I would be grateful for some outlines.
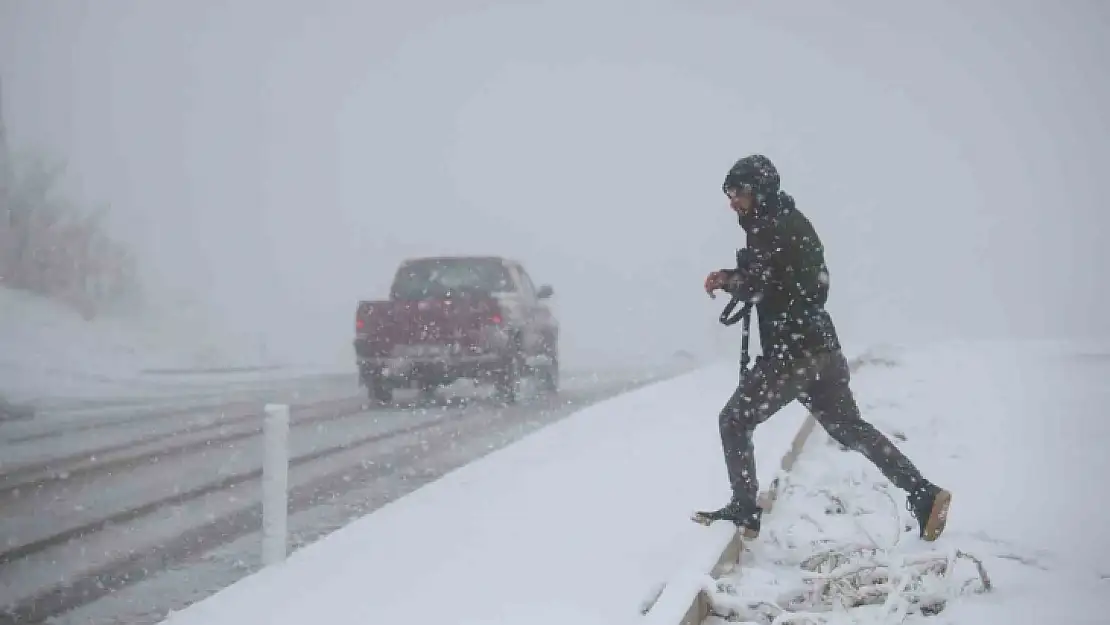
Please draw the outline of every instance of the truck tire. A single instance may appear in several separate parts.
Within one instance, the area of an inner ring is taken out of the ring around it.
[[[494,381],[496,393],[500,400],[508,404],[515,404],[520,399],[520,383],[523,376],[524,362],[523,356],[518,346],[506,359],[501,370],[494,376]]]
[[[418,384],[419,392],[421,400],[425,402],[434,402],[436,397],[436,393],[439,388],[439,384],[431,381],[421,380]]]
[[[371,375],[367,385],[369,398],[373,401],[379,404],[388,404],[392,402],[393,398],[393,390],[387,386],[380,374]]]
[[[541,368],[539,374],[539,381],[541,390],[545,393],[554,394],[558,392],[559,384],[559,361],[557,353],[555,354],[549,354],[550,359],[550,363]]]

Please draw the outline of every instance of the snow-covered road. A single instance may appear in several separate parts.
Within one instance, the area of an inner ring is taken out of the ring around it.
[[[0,427],[0,601],[0,623],[31,623],[54,617],[53,623],[156,623],[168,609],[179,608],[234,581],[257,567],[260,523],[261,423],[259,402],[241,398],[231,403],[183,408],[102,409],[77,416],[68,412]],[[434,402],[368,411],[362,390],[352,383],[276,394],[293,403],[290,439],[290,529],[294,548],[312,540],[446,472],[595,401],[677,372],[669,370],[564,373],[563,391],[556,397],[534,394],[515,407],[492,402],[482,390],[457,389]]]

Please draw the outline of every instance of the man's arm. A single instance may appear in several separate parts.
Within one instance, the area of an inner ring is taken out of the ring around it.
[[[723,270],[726,276],[723,289],[732,296],[747,302],[754,302],[759,300],[764,292],[769,275],[768,271],[769,263],[758,255],[750,248],[743,248],[737,252],[737,268],[729,270]]]

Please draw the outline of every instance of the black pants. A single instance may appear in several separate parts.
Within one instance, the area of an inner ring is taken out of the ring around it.
[[[863,454],[896,486],[909,492],[926,482],[919,471],[885,436],[869,423],[863,420],[849,386],[850,370],[844,354],[838,350],[791,360],[761,357],[728,401],[719,416],[720,430],[728,474],[735,500],[754,506],[758,490],[753,445],[753,434],[756,427],[795,399],[799,400],[834,439],[843,445]]]

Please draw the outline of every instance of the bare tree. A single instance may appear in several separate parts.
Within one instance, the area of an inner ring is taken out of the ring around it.
[[[64,169],[37,160],[18,170],[8,144],[2,105],[0,100],[0,285],[26,290],[59,300],[78,309],[85,316],[92,316],[103,306],[135,292],[138,286],[130,254],[123,245],[109,236],[105,221],[106,207],[89,210],[74,204],[57,192]]]

